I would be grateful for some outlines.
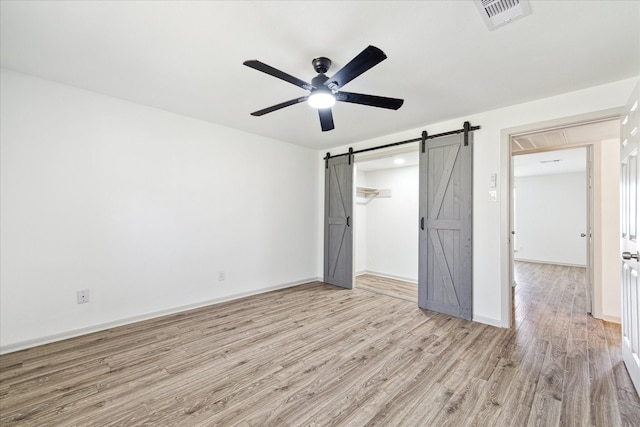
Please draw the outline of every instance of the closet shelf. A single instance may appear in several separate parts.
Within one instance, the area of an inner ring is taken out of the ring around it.
[[[366,204],[375,198],[380,197],[391,197],[391,189],[380,189],[358,186],[356,188],[357,203],[362,204]]]
[[[362,194],[366,196],[365,197],[369,195],[378,196],[379,194],[379,192],[374,190],[366,189],[360,187],[356,190],[358,194]]]

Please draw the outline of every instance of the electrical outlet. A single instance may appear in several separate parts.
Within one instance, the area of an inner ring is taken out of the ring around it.
[[[78,304],[89,303],[89,299],[90,295],[89,289],[87,289],[83,290],[77,291],[77,302]]]
[[[225,271],[219,271],[218,274],[218,281],[224,281],[226,279],[226,275]]]

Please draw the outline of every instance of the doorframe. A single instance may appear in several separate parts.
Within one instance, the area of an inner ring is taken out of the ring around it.
[[[514,278],[513,263],[513,252],[511,234],[512,227],[513,181],[511,138],[523,134],[557,129],[610,120],[620,119],[624,111],[624,106],[596,111],[588,113],[521,125],[516,127],[501,129],[501,174],[505,178],[506,184],[501,187],[501,199],[509,201],[502,207],[502,219],[500,227],[500,255],[501,297],[501,317],[506,320],[507,327],[514,327],[512,318],[513,308],[513,282]],[[593,300],[596,295],[592,295],[592,307],[596,306]]]

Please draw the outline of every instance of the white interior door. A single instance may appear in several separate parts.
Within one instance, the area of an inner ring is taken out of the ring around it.
[[[640,174],[638,156],[640,134],[640,115],[638,109],[638,105],[640,97],[640,86],[637,85],[628,103],[625,116],[622,120],[621,139],[621,235],[622,261],[622,345],[623,359],[637,391],[640,395],[640,285],[638,277],[640,270],[640,244],[638,240],[638,186]]]

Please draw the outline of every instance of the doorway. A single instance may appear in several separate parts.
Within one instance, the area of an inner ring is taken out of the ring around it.
[[[417,144],[412,146],[365,155],[356,155],[355,161],[354,246],[355,287],[360,289],[414,302],[418,302],[418,228],[418,168],[419,160]]]
[[[553,150],[529,154],[513,154],[513,204],[514,208],[513,223],[513,239],[514,261],[531,263],[573,267],[585,270],[579,277],[585,277],[585,288],[590,291],[591,253],[590,189],[589,154],[591,147],[582,147],[569,149]],[[587,313],[591,311],[589,291],[586,298]],[[516,278],[513,285],[518,286]]]
[[[606,177],[601,172],[605,162],[615,158],[619,136],[619,120],[615,119],[598,120],[510,135],[510,152],[513,159],[510,184],[510,228],[511,232],[510,269],[510,283],[516,287],[513,274],[515,260],[521,260],[574,266],[583,264],[585,268],[586,311],[602,318],[604,298],[617,290],[609,289],[612,280],[605,280],[618,266],[607,261],[603,250],[611,236],[617,237],[617,231],[619,216],[612,204],[603,200],[603,194],[617,194],[617,178],[611,179],[610,165],[604,168],[608,170]],[[522,224],[518,224],[518,180],[522,181],[522,185],[530,190],[535,189],[534,182],[540,185],[542,181],[552,182],[547,193],[534,195],[541,201],[561,197],[563,191],[566,199],[561,202],[573,201],[569,205],[575,216],[576,204],[585,209],[582,219],[573,223],[567,222],[566,215],[555,217],[548,212],[556,212],[551,205],[546,212],[535,207],[533,213],[522,216],[521,220],[532,222],[535,212],[542,213],[547,222],[538,226],[537,235],[556,234],[542,243],[531,237],[531,233],[521,235]],[[525,163],[528,158],[529,167],[541,169],[569,169],[570,174],[554,185],[552,178],[534,179],[518,178],[518,162]],[[578,164],[584,172],[575,175]],[[549,247],[549,240],[556,242]],[[609,307],[615,313],[616,307]],[[619,320],[614,318],[604,320]]]

